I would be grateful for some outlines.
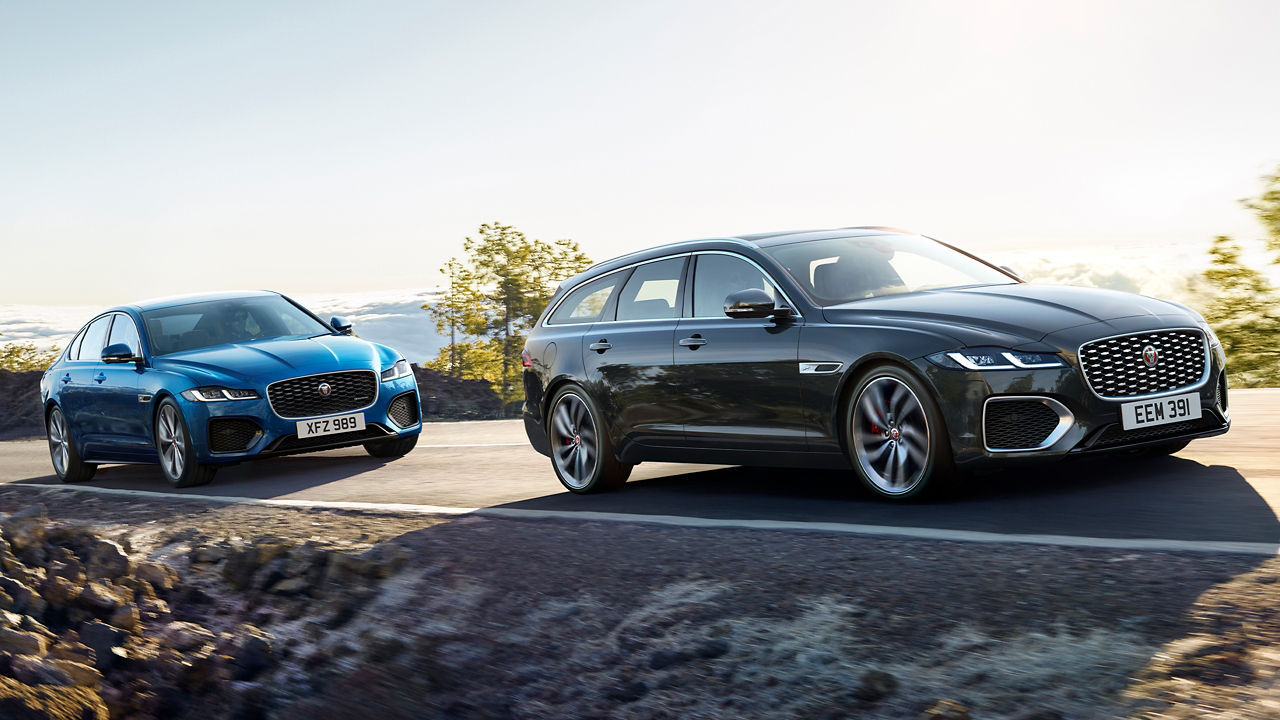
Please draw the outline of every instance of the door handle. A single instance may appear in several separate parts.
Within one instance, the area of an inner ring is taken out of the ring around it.
[[[100,372],[94,378],[95,381],[100,384],[104,382],[107,379],[104,373]]]
[[[707,340],[702,338],[700,334],[696,334],[688,338],[681,339],[679,342],[680,345],[695,350],[704,345],[708,344]]]
[[[67,384],[72,382],[72,379],[70,373],[66,373],[61,379],[62,384]]]
[[[605,339],[601,339],[600,341],[593,343],[588,346],[590,350],[596,351],[601,354],[610,349],[613,346]]]

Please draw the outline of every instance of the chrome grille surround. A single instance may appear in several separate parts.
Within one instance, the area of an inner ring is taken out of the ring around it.
[[[380,383],[377,373],[370,370],[359,370],[328,373],[293,378],[272,383],[267,388],[268,399],[274,412],[283,419],[296,419],[329,415],[366,409],[374,405],[378,397]],[[321,396],[317,389],[321,382],[331,385],[330,395]]]
[[[1146,398],[1199,387],[1208,379],[1209,368],[1207,340],[1199,328],[1173,328],[1110,336],[1090,341],[1081,345],[1077,354],[1087,385],[1096,396],[1105,400],[1130,400]],[[1143,349],[1148,346],[1154,346],[1160,358],[1154,367],[1146,366]]]

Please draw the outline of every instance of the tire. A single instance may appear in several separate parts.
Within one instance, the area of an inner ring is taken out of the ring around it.
[[[210,483],[216,471],[216,466],[198,464],[188,428],[182,411],[172,399],[166,397],[158,406],[154,431],[154,438],[162,472],[169,484],[178,489],[203,485]]]
[[[856,474],[865,486],[879,497],[899,501],[916,499],[939,492],[953,473],[952,459],[948,435],[938,405],[926,388],[910,372],[896,365],[880,365],[868,369],[856,382],[845,406],[843,428],[847,451]]]
[[[553,468],[562,485],[571,492],[578,494],[615,490],[621,487],[629,476],[633,466],[619,462],[602,421],[602,414],[586,392],[578,386],[569,385],[557,392],[549,406],[548,419],[548,440]]]
[[[70,428],[60,408],[53,406],[46,417],[46,429],[54,471],[63,483],[75,483],[89,481],[96,473],[97,465],[82,462],[71,436]]]
[[[1161,457],[1174,454],[1183,449],[1190,443],[1190,440],[1180,440],[1167,442],[1142,448],[1137,452],[1144,457]]]
[[[369,455],[378,458],[392,459],[401,457],[412,451],[418,442],[419,434],[410,436],[364,443],[363,447]]]

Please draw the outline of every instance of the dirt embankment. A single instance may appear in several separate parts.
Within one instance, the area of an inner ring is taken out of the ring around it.
[[[0,703],[57,693],[93,708],[95,693],[114,718],[369,718],[825,718],[1035,720],[1129,717],[1270,717],[1280,660],[1280,560],[1263,558],[911,541],[800,533],[663,528],[623,524],[418,516],[141,500],[25,488],[0,488],[0,510],[43,504],[61,521],[45,524],[39,552],[9,517],[2,524],[23,585],[46,602],[44,609],[13,605],[5,616],[26,646],[0,654]],[[35,528],[38,511],[17,518],[20,527]]]
[[[432,370],[422,368],[415,365],[414,370],[422,401],[424,421],[435,421],[493,419],[503,417],[502,401],[485,381],[450,378]],[[0,441],[44,436],[44,421],[39,393],[40,372],[16,372],[0,369]]]

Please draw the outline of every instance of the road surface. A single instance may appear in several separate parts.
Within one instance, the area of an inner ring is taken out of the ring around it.
[[[519,420],[428,424],[418,448],[405,458],[386,463],[369,457],[359,448],[264,460],[221,470],[212,485],[180,491],[169,489],[155,466],[103,466],[89,485],[97,487],[265,499],[399,503],[470,508],[495,507],[575,512],[588,511],[710,518],[838,523],[994,533],[1280,544],[1280,390],[1241,390],[1231,392],[1233,428],[1226,436],[1197,441],[1175,456],[1151,460],[1098,458],[1035,466],[975,478],[953,497],[940,502],[899,506],[879,501],[857,487],[848,473],[652,463],[638,466],[623,491],[604,495],[575,496],[561,490],[547,459],[527,446]],[[44,441],[0,442],[0,483],[56,484]]]

